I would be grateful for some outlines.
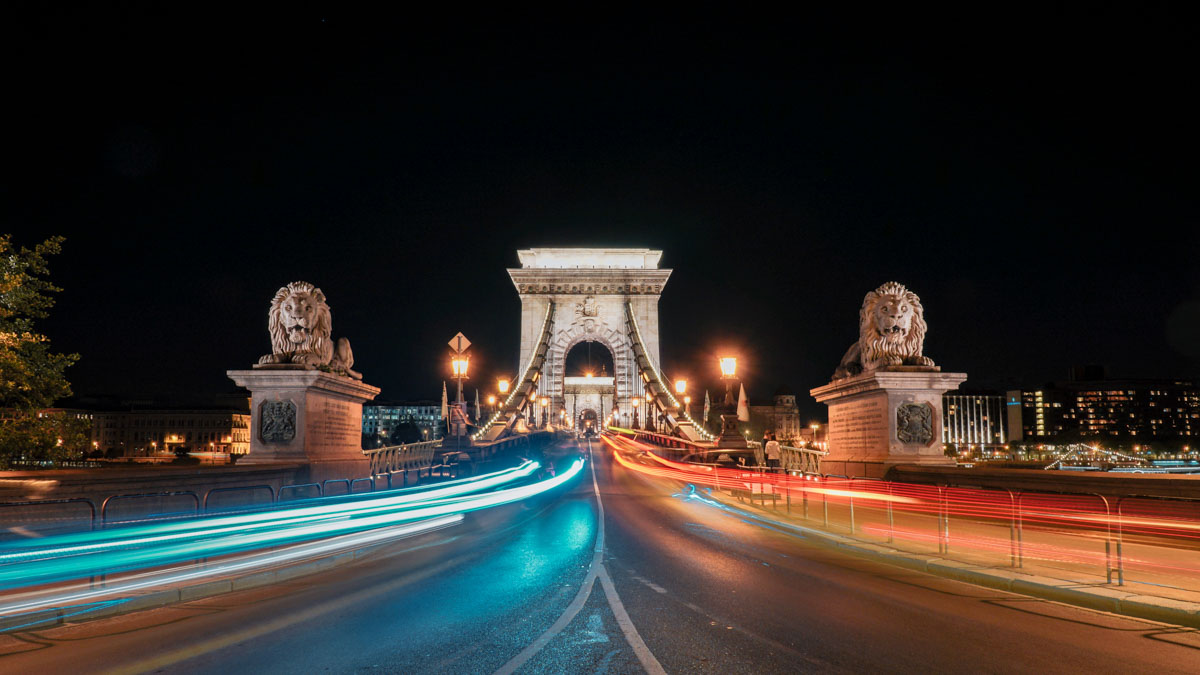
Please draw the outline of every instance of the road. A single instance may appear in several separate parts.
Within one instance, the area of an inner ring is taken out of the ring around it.
[[[903,672],[1194,672],[1200,660],[1200,633],[985,589],[844,555],[690,499],[680,484],[646,477],[618,466],[594,443],[595,483],[590,471],[565,491],[522,504],[471,514],[463,525],[396,544],[353,564],[286,583],[113,618],[0,637],[0,671],[8,673],[108,672],[350,672],[458,673],[667,672],[761,673],[898,671]]]

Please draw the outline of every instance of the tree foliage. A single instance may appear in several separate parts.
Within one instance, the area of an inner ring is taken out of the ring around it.
[[[47,316],[54,303],[53,294],[61,290],[48,280],[49,270],[47,258],[61,251],[62,237],[52,237],[31,249],[13,246],[10,235],[0,235],[0,469],[16,458],[39,460],[61,460],[81,454],[87,442],[87,424],[66,414],[43,412],[57,400],[72,395],[64,371],[78,359],[78,354],[52,353],[48,338],[36,330],[35,322]]]

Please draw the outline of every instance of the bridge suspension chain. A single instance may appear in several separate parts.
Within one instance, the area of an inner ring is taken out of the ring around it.
[[[555,303],[551,300],[548,305],[538,341],[535,344],[527,364],[519,380],[514,385],[508,397],[493,415],[472,438],[476,441],[481,440],[491,432],[495,436],[493,426],[500,424],[506,429],[514,420],[515,416],[530,400],[537,386],[549,348],[555,313]]]
[[[711,435],[682,410],[680,402],[676,399],[657,366],[654,362],[645,346],[635,314],[631,303],[627,302],[625,306],[631,344],[637,361],[640,375],[651,393],[655,403],[672,430],[680,432],[688,440],[712,439]]]

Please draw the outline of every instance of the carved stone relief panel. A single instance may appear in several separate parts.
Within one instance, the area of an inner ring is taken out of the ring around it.
[[[260,438],[265,443],[277,442],[282,443],[289,442],[295,438],[296,430],[296,406],[291,400],[283,400],[279,401],[265,401],[260,408]]]
[[[933,440],[933,407],[928,403],[915,404],[911,403],[902,403],[897,408],[897,438],[900,442],[927,445]]]

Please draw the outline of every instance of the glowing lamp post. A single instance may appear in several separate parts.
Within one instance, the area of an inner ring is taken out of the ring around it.
[[[733,383],[736,378],[737,366],[737,357],[726,356],[718,359],[722,379],[726,381],[726,392],[723,410],[720,416],[722,425],[721,432],[715,443],[716,447],[723,448],[744,448],[748,447],[746,440],[739,432],[736,405],[732,392]]]
[[[688,394],[683,397],[685,409],[685,413],[690,419],[690,406],[691,398]]]
[[[640,397],[633,397],[631,401],[631,405],[633,409],[633,419],[632,428],[636,429],[639,425],[638,408],[640,401]]]
[[[820,425],[816,423],[811,423],[810,427],[813,431],[813,447],[819,449],[818,438],[818,432],[820,428]]]
[[[548,422],[548,418],[547,416],[548,412],[547,410],[549,403],[549,399],[546,397],[541,397],[540,403],[542,411],[541,418],[541,426],[544,428]]]
[[[462,392],[462,381],[468,378],[469,358],[464,355],[457,355],[452,360],[452,376],[458,383],[456,403],[464,403]]]
[[[731,406],[735,405],[732,393],[732,383],[736,379],[737,361],[736,357],[722,357],[718,360],[721,373],[721,379],[725,380],[726,384],[726,389],[725,406]]]
[[[467,427],[466,406],[463,396],[463,381],[468,379],[469,361],[469,356],[466,352],[470,345],[470,341],[461,332],[449,341],[449,345],[453,351],[451,362],[452,377],[457,383],[457,394],[452,415],[451,432],[455,439],[455,446],[470,445],[470,439]]]

